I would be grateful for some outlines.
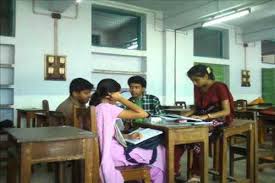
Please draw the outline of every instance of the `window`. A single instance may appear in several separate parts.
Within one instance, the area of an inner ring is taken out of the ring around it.
[[[229,59],[229,39],[228,30],[222,29],[199,28],[198,28],[194,29],[194,56],[206,57],[221,58]]]
[[[215,78],[216,81],[220,81],[226,84],[227,84],[228,87],[230,83],[229,82],[229,66],[227,65],[217,64],[201,63],[195,63],[195,65],[200,64],[202,64],[210,67],[214,70],[213,71]]]
[[[118,48],[130,49],[139,50],[145,50],[145,19],[145,15],[143,15],[131,12],[127,12],[122,10],[116,9],[109,9],[104,7],[98,6],[92,6],[92,45],[95,46],[111,47]]]
[[[261,40],[262,54],[262,62],[265,63],[271,64],[275,64],[275,40],[263,40],[262,42]]]
[[[0,35],[3,36],[14,36],[15,34],[15,0],[1,0],[0,3]]]

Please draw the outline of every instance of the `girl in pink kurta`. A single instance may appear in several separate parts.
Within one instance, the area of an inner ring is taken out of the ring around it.
[[[98,131],[100,149],[101,155],[100,171],[101,183],[120,183],[124,182],[123,178],[120,172],[114,167],[121,166],[136,165],[126,160],[124,148],[115,138],[116,129],[115,131],[116,121],[117,118],[128,119],[143,118],[149,115],[139,107],[121,96],[119,92],[121,88],[119,84],[115,80],[111,79],[104,79],[98,84],[96,92],[93,95],[91,99],[90,104],[96,106],[97,129]],[[151,165],[151,170],[150,170],[152,182],[157,183],[165,183],[165,150],[163,146],[159,145],[157,148],[157,158],[155,162]],[[130,154],[131,158],[135,159],[139,163],[148,164],[152,157],[152,150],[143,149],[139,148],[135,148]],[[117,101],[121,103],[126,106],[130,110],[124,110],[116,106],[115,104]],[[126,136],[126,138],[140,138],[139,134],[135,134]]]

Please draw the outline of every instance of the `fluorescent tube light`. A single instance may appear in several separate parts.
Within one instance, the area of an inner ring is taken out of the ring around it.
[[[236,12],[228,15],[220,16],[217,18],[215,18],[204,23],[203,24],[202,26],[204,27],[209,26],[223,22],[234,19],[244,16],[250,13],[250,9],[244,9],[246,10],[238,11]]]

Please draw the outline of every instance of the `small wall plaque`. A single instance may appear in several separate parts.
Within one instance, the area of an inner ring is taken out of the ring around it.
[[[44,79],[47,80],[66,80],[66,56],[50,55],[45,55],[45,75]]]
[[[250,87],[251,86],[250,81],[250,71],[248,70],[241,70],[241,86],[246,87]]]

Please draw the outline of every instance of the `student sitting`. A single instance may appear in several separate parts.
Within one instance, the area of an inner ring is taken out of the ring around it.
[[[101,181],[103,183],[119,183],[123,182],[123,178],[120,171],[116,170],[115,166],[122,166],[135,165],[136,163],[131,162],[126,159],[125,150],[124,146],[120,142],[116,137],[119,132],[118,128],[116,128],[116,119],[118,118],[127,119],[144,118],[148,116],[146,112],[136,105],[124,98],[120,94],[121,85],[112,79],[104,79],[99,82],[96,92],[92,96],[90,101],[90,105],[96,106],[97,132],[98,130],[99,143],[101,155],[100,173]],[[165,183],[165,148],[159,144],[157,147],[157,156],[155,162],[151,164],[150,174],[152,182],[159,183]],[[130,155],[132,159],[139,163],[148,165],[153,155],[152,150],[136,148],[131,151]],[[128,108],[128,110],[115,106],[116,102],[120,102]],[[136,133],[127,137],[132,139],[140,138],[139,134]]]
[[[185,114],[185,116],[190,116],[194,118],[198,118],[207,121],[213,121],[213,130],[211,136],[209,137],[210,143],[215,141],[221,135],[219,128],[223,126],[229,125],[233,120],[234,114],[234,107],[233,98],[228,88],[225,83],[215,81],[213,70],[209,67],[204,65],[196,65],[191,68],[187,73],[188,77],[190,78],[194,85],[194,92],[195,104],[193,109]],[[198,174],[200,176],[199,158],[200,160],[200,148],[197,144],[192,148],[194,148],[194,157],[193,166],[191,172],[193,175],[189,182],[199,182]],[[176,146],[175,151],[175,170],[178,174],[179,166],[179,161],[184,151],[184,146]]]
[[[93,84],[92,84],[88,81],[82,78],[76,78],[71,81],[69,89],[70,93],[70,96],[57,107],[56,111],[61,112],[62,112],[65,117],[65,124],[68,125],[72,125],[73,121],[73,110],[74,106],[79,107],[86,107],[86,102],[87,104],[91,96],[91,92],[93,88]]]
[[[147,84],[145,79],[143,77],[139,76],[134,76],[130,78],[129,77],[128,82],[130,92],[132,96],[129,100],[141,107],[144,110],[151,115],[158,115],[163,113],[163,111],[162,111],[159,99],[155,96],[153,95],[145,94],[146,84]]]

